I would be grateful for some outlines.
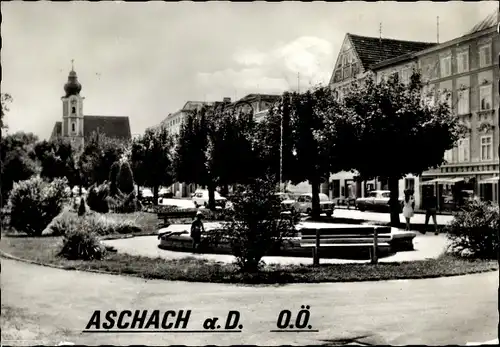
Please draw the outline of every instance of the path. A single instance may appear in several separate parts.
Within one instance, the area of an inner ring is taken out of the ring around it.
[[[488,341],[498,337],[498,272],[435,279],[354,283],[310,284],[259,287],[200,283],[173,282],[60,270],[1,259],[2,307],[12,312],[9,322],[2,316],[2,342],[18,346],[22,342],[6,341],[13,336],[27,336],[30,340],[23,345],[53,344],[65,341],[87,345],[171,345],[231,345],[239,344],[266,345],[301,345],[322,344],[324,340],[334,340],[364,336],[359,342],[374,344],[416,344],[433,345],[464,344],[471,341]],[[202,320],[207,317],[227,315],[228,310],[239,310],[242,316],[243,332],[238,334],[82,334],[81,330],[86,326],[94,310],[156,309],[163,310],[193,309],[189,327],[200,328]],[[273,333],[268,331],[276,328],[277,314],[285,308],[297,313],[302,304],[311,306],[310,322],[319,333]],[[8,323],[15,320],[20,320],[18,324]]]
[[[150,257],[159,257],[167,259],[175,259],[189,257],[202,258],[222,262],[232,262],[234,257],[230,255],[216,254],[194,254],[187,252],[165,250],[158,248],[159,242],[156,236],[142,236],[133,238],[102,241],[105,243],[113,246],[120,252],[135,255]],[[431,258],[437,258],[445,249],[447,242],[444,235],[422,235],[418,234],[413,241],[415,249],[414,251],[399,252],[394,255],[379,259],[380,262],[394,262],[423,260]],[[312,257],[295,257],[273,256],[271,257],[264,257],[263,260],[268,264],[276,263],[281,264],[312,264]],[[321,263],[365,263],[370,261],[368,260],[325,259],[321,259]]]
[[[390,214],[388,213],[371,212],[367,211],[362,212],[358,210],[353,209],[349,210],[340,208],[334,210],[334,217],[353,219],[372,221],[383,222],[390,222]],[[194,204],[191,200],[183,199],[163,199],[162,205],[166,205],[177,206],[181,208],[194,208]],[[453,215],[437,215],[437,221],[438,225],[445,225],[453,220]],[[411,224],[425,224],[425,214],[417,213],[411,220]],[[403,221],[405,220],[402,214],[400,216],[400,220]],[[432,219],[430,222],[432,223]]]

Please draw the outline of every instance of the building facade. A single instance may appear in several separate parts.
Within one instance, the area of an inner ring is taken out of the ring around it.
[[[424,92],[431,103],[439,100],[449,102],[451,110],[468,129],[468,133],[458,141],[457,147],[446,152],[444,158],[446,163],[437,169],[422,173],[420,190],[432,189],[439,198],[440,208],[448,209],[466,195],[473,195],[485,200],[498,202],[498,181],[499,163],[498,156],[499,134],[498,113],[499,99],[498,82],[499,78],[498,55],[500,51],[500,38],[497,32],[497,18],[495,12],[477,25],[466,35],[425,50],[416,54],[423,81],[427,83]]]
[[[64,85],[65,95],[61,98],[63,107],[62,112],[62,121],[57,121],[54,126],[50,139],[61,137],[70,141],[74,147],[79,149],[83,148],[85,142],[93,133],[97,132],[106,136],[127,141],[131,139],[131,133],[129,119],[128,117],[105,116],[94,116],[84,115],[83,111],[84,97],[80,95],[82,86],[78,80],[77,75],[73,68],[69,74],[67,83]]]
[[[417,64],[417,60],[413,54],[427,48],[433,47],[437,43],[408,41],[362,36],[347,33],[338,55],[329,85],[335,92],[339,101],[354,83],[362,83],[367,76],[371,76],[379,82],[394,73],[399,73],[402,80],[408,80]],[[330,181],[324,184],[322,190],[326,189],[331,197],[336,203],[341,204],[359,197],[365,197],[369,191],[379,189],[388,189],[387,182],[376,178],[368,181],[361,181],[356,172],[341,172],[331,175]],[[400,196],[405,189],[414,189],[418,184],[418,177],[408,176],[399,181]]]

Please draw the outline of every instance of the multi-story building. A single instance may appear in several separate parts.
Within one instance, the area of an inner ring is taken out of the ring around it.
[[[420,189],[431,188],[441,198],[439,202],[442,208],[460,198],[460,192],[466,191],[485,200],[498,201],[497,191],[499,166],[498,153],[499,130],[498,117],[499,94],[497,82],[499,78],[498,55],[500,51],[500,38],[497,32],[497,13],[495,12],[476,25],[472,30],[465,35],[429,48],[415,54],[422,74],[423,81],[427,83],[424,92],[431,102],[447,100],[453,113],[457,115],[468,128],[468,132],[458,143],[457,147],[445,152],[445,164],[437,169],[422,173]]]
[[[340,50],[330,82],[330,87],[335,90],[339,99],[347,92],[354,82],[361,83],[369,74],[378,80],[396,71],[400,72],[402,80],[409,80],[413,69],[417,64],[417,60],[413,57],[414,53],[437,45],[435,43],[408,41],[371,37],[360,36],[347,33]],[[363,197],[371,190],[378,189],[387,189],[387,183],[379,179],[364,181],[359,180],[356,172],[340,172],[330,176],[330,182],[326,182],[322,188],[329,190],[330,197],[340,203],[348,199]],[[401,195],[405,188],[414,188],[416,179],[410,175],[399,182],[400,188]]]

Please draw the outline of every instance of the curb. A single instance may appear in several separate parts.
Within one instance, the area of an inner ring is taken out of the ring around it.
[[[93,273],[120,276],[124,276],[124,274],[99,270],[89,269],[78,269],[67,267],[51,264],[43,263],[27,259],[17,257],[10,254],[1,250],[0,251],[0,258],[4,258],[30,264],[47,267],[61,270],[70,271],[74,271],[89,272]],[[142,277],[136,276],[140,278]]]

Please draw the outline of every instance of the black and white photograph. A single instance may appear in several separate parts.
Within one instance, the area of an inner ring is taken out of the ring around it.
[[[229,346],[454,345],[499,345],[499,305],[500,5],[498,1],[334,2],[127,1],[2,2],[0,185],[1,219],[1,344],[6,346],[61,345]]]

